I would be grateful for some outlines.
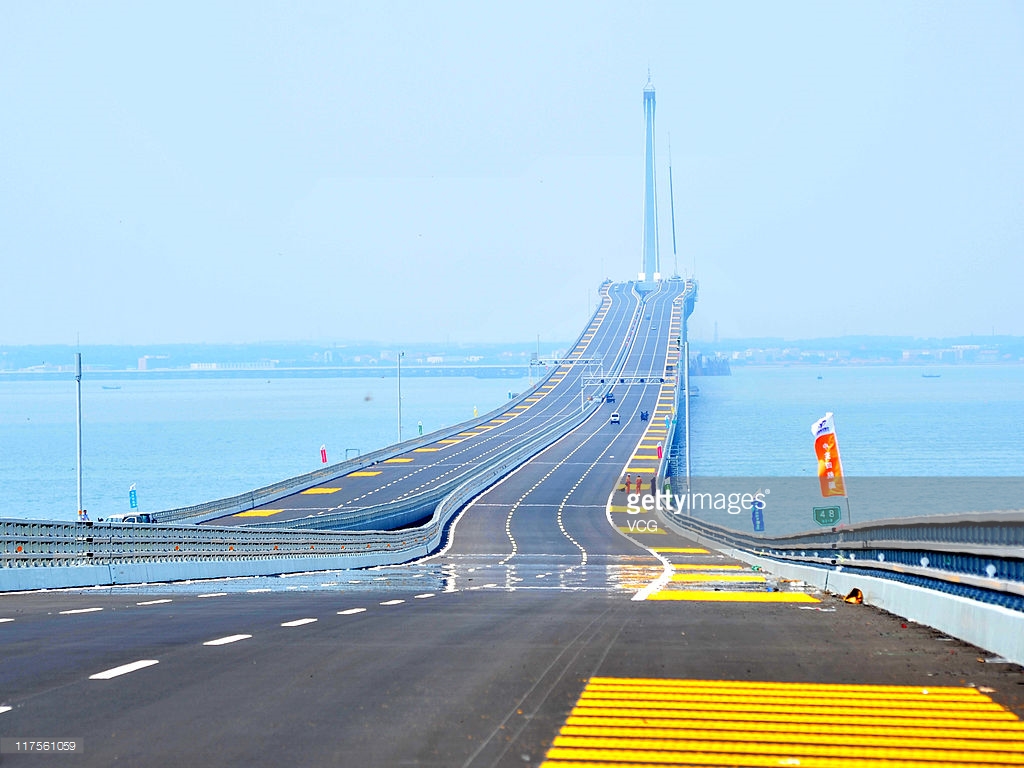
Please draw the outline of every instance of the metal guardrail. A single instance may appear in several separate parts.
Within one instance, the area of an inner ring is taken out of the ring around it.
[[[778,560],[820,566],[914,576],[1020,596],[1024,596],[1024,510],[947,515],[935,515],[874,521],[855,525],[780,537],[743,533],[689,516],[676,513],[666,515],[666,519],[688,532],[742,551]]]
[[[658,465],[655,477],[656,488],[665,489],[666,477],[672,477],[666,473],[671,465],[672,451],[675,440],[675,434],[678,424],[678,418],[681,394],[685,397],[683,385],[686,378],[680,365],[689,365],[689,361],[684,359],[684,346],[680,351],[680,359],[676,364],[675,379],[675,397],[673,405],[674,415],[670,422],[664,442],[663,458]],[[685,291],[679,297],[679,305],[673,308],[673,314],[678,311],[682,316],[681,323],[685,323],[685,313],[684,304],[696,290],[696,281],[687,278]]]

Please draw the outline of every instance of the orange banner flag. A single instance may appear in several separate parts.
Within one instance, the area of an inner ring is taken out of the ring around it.
[[[832,412],[827,412],[825,417],[812,424],[812,433],[815,439],[814,447],[818,463],[818,476],[823,497],[839,496],[846,497],[844,481]]]

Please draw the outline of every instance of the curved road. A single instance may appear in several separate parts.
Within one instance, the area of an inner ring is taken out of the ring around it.
[[[541,433],[553,423],[579,411],[581,404],[581,379],[593,368],[579,364],[564,364],[556,367],[521,404],[509,408],[486,423],[430,445],[415,448],[372,466],[250,510],[207,521],[207,525],[236,525],[254,522],[270,522],[283,525],[295,520],[360,509],[388,502],[405,500],[468,477],[480,463],[514,445],[520,444]],[[640,298],[632,284],[615,283],[603,287],[602,304],[566,359],[599,361],[605,372],[611,373],[639,323]]]

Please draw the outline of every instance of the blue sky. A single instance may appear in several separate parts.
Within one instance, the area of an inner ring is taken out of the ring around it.
[[[476,3],[120,3],[7,2],[0,6],[0,246],[3,268],[0,343],[124,343],[374,339],[386,342],[570,339],[582,328],[602,278],[630,279],[640,267],[643,184],[643,90],[650,67],[656,91],[662,271],[673,271],[667,183],[670,134],[680,273],[696,273],[702,292],[691,326],[696,336],[747,336],[1024,334],[1024,5],[1006,2],[864,2],[855,3]]]

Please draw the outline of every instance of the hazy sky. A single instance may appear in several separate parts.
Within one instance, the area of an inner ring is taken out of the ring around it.
[[[570,339],[581,330],[602,277],[635,278],[641,259],[644,125],[642,94],[649,66],[656,91],[662,271],[673,272],[667,163],[671,138],[680,273],[696,272],[702,291],[691,326],[696,336],[743,336],[1024,334],[1024,4],[1009,2],[503,2],[7,2],[0,11],[0,343],[115,343],[373,339],[387,342]]]

